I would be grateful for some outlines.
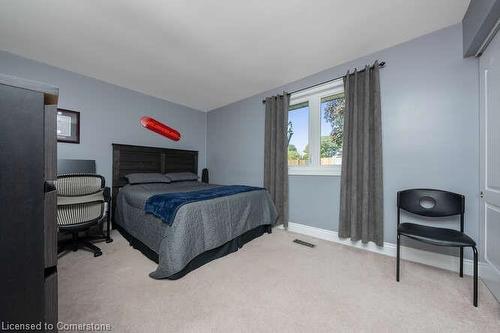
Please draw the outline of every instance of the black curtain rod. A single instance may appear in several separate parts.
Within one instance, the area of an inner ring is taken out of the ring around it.
[[[333,79],[329,79],[329,80],[318,83],[308,87],[302,88],[299,89],[291,92],[288,94],[293,94],[301,91],[325,84],[339,79],[345,77],[345,75],[343,75]],[[384,68],[387,62],[383,61],[379,63],[379,68]],[[366,69],[362,69],[357,72],[361,72],[365,70]],[[265,104],[265,99],[261,102]],[[373,66],[370,66],[370,68],[373,68]]]

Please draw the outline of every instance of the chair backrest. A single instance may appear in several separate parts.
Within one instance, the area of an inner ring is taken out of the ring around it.
[[[99,221],[103,218],[105,209],[104,191],[105,185],[105,181],[102,176],[93,174],[68,174],[58,176],[56,184],[57,196],[57,222],[60,227],[68,227],[78,225],[95,223]]]
[[[397,192],[398,225],[400,221],[400,209],[417,215],[429,217],[444,217],[456,215],[460,215],[461,231],[463,231],[465,204],[465,198],[463,195],[446,191],[434,189],[409,189]]]
[[[66,174],[57,176],[56,188],[58,197],[81,197],[89,195],[95,194],[103,190],[105,186],[105,180],[103,176],[92,174],[80,173],[74,174]]]

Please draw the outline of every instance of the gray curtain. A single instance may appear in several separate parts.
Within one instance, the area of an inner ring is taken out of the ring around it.
[[[288,225],[288,166],[287,157],[288,143],[287,136],[288,116],[289,94],[283,92],[283,95],[272,96],[265,99],[265,129],[264,186],[269,192],[277,209],[279,215],[277,225],[283,224],[286,228]]]
[[[342,157],[341,192],[339,227],[339,237],[350,238],[355,241],[360,240],[364,243],[371,241],[383,247],[383,188],[381,114],[379,74],[379,65],[376,61],[373,67],[367,66],[364,70],[347,73],[344,79],[344,86],[346,102],[344,121],[344,136]]]

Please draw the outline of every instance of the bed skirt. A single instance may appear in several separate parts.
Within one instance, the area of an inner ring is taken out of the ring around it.
[[[265,233],[272,233],[272,226],[269,224],[265,225],[261,225],[248,231],[216,248],[207,251],[200,254],[194,258],[180,271],[165,278],[171,280],[176,280],[184,276],[190,272],[202,266],[211,261],[225,256],[236,251],[244,245],[254,239],[259,237]],[[158,264],[159,262],[159,258],[158,254],[136,238],[131,235],[123,228],[120,225],[114,224],[115,227],[120,233],[129,243],[133,248],[138,250],[151,260]]]

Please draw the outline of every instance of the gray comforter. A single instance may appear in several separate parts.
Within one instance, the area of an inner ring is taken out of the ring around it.
[[[166,278],[182,270],[196,256],[206,251],[216,248],[248,231],[261,225],[274,224],[277,217],[276,210],[267,191],[254,191],[187,204],[179,208],[172,226],[168,225],[152,215],[144,213],[144,206],[147,199],[156,194],[192,191],[211,188],[219,185],[210,185],[198,182],[177,182],[179,183],[127,185],[120,190],[116,198],[115,222],[159,255],[159,267],[149,275],[157,279]]]

